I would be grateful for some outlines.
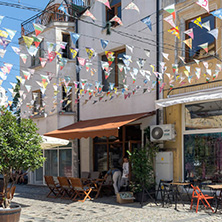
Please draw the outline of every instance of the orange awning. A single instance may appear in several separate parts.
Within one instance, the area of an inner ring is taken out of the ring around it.
[[[155,114],[155,110],[154,112],[136,114],[121,116],[110,117],[104,118],[87,120],[78,122],[57,130],[46,133],[45,136],[49,136],[64,139],[79,139],[83,137],[86,138],[90,137],[92,138],[97,137],[101,137],[106,136],[104,137],[114,136],[118,137],[118,128],[125,125],[129,123],[145,117],[151,116]]]

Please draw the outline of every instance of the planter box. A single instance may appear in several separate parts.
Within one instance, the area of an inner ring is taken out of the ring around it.
[[[20,218],[21,208],[19,205],[11,205],[10,209],[5,209],[1,208],[0,211],[0,221],[3,222],[19,222]]]
[[[134,197],[132,192],[120,192],[118,193],[117,194],[116,201],[121,204],[132,203],[134,202],[135,197]]]

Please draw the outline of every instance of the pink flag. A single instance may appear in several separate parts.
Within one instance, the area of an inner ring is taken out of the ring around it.
[[[87,16],[91,18],[93,19],[91,20],[96,20],[96,19],[92,13],[87,9],[83,14],[83,16]]]
[[[97,1],[102,3],[110,9],[111,9],[109,2],[109,0],[97,0]]]
[[[193,39],[194,39],[193,28],[189,29],[183,32],[192,38]]]
[[[84,66],[86,63],[86,59],[78,57],[78,61],[81,66]]]
[[[47,58],[39,58],[41,63],[41,66],[44,67],[45,67],[45,66],[47,62]]]
[[[110,22],[114,21],[121,25],[123,25],[122,21],[121,20],[118,16],[115,15],[110,21]]]
[[[163,19],[165,20],[165,21],[169,23],[172,27],[176,27],[176,26],[173,19],[173,15],[171,13],[171,15]]]
[[[197,0],[199,1],[195,3],[199,5],[202,7],[209,13],[209,1],[207,0]]]

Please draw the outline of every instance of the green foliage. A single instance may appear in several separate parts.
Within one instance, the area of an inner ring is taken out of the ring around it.
[[[152,188],[155,184],[154,169],[154,158],[159,149],[158,145],[149,141],[148,137],[147,140],[146,146],[140,149],[135,149],[132,153],[128,152],[129,154],[129,159],[131,164],[132,170],[132,181],[130,187],[133,192],[137,192],[142,191],[142,187],[143,185],[148,189]],[[149,133],[146,134],[149,135]]]
[[[40,144],[42,140],[41,136],[37,132],[38,129],[33,121],[29,119],[23,119],[19,122],[17,121],[15,116],[8,110],[4,108],[0,108],[0,174],[3,174],[4,178],[4,187],[7,187],[8,180],[12,172],[13,171],[26,170],[24,171],[30,170],[34,170],[39,168],[42,166],[45,159],[42,154],[42,150]]]

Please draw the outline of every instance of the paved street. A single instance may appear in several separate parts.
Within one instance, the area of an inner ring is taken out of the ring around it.
[[[173,221],[177,222],[192,221],[222,221],[222,210],[216,214],[211,214],[201,211],[197,214],[194,211],[190,212],[188,204],[184,207],[181,205],[178,206],[179,211],[175,211],[173,206],[167,208],[163,208],[154,204],[148,204],[142,208],[138,203],[129,204],[125,205],[121,205],[115,202],[115,197],[106,197],[100,198],[94,201],[87,201],[84,203],[61,199],[45,198],[48,191],[48,187],[41,187],[22,185],[18,185],[16,189],[16,193],[13,201],[22,205],[22,209],[21,222],[30,222],[34,221],[41,222],[54,222],[63,221],[70,222],[83,221],[91,222],[107,221],[114,222],[123,221],[125,222],[130,221],[142,222],[153,221]]]

